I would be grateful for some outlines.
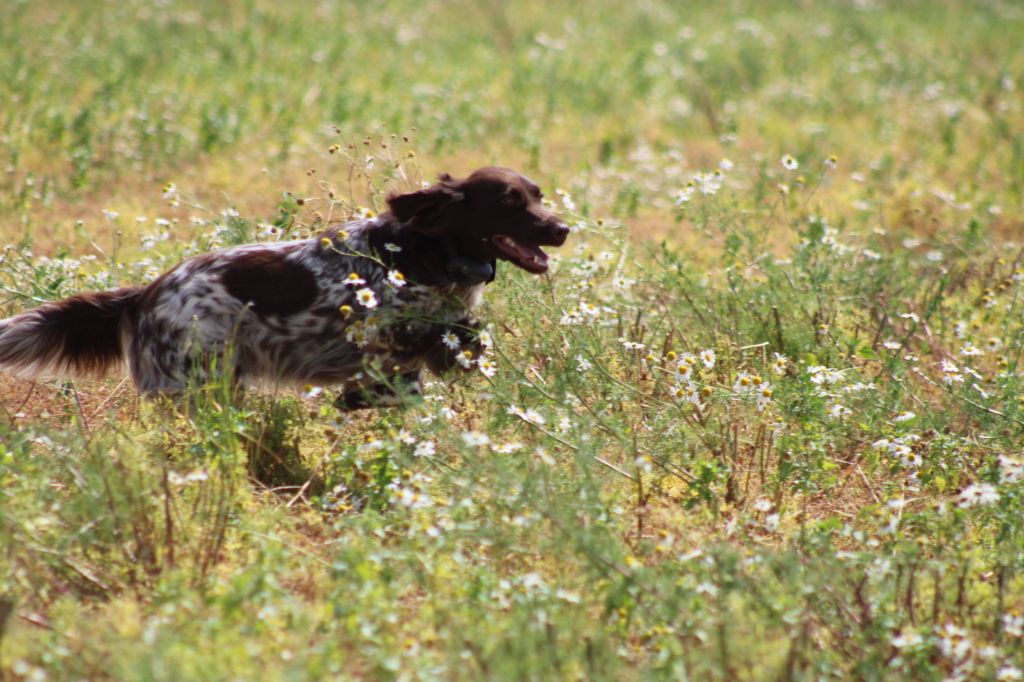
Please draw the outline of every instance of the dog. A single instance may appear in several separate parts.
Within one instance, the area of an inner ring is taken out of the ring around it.
[[[526,177],[506,168],[486,167],[461,180],[442,173],[438,182],[419,191],[387,196],[388,211],[377,217],[333,226],[312,239],[236,246],[188,258],[147,285],[76,295],[0,321],[0,367],[23,377],[102,375],[125,361],[140,394],[181,394],[198,372],[200,381],[207,379],[212,368],[229,369],[236,384],[328,385],[340,387],[339,408],[351,409],[392,404],[408,392],[419,393],[424,369],[440,375],[456,367],[472,368],[487,340],[472,312],[482,299],[484,286],[494,279],[498,259],[536,275],[548,271],[548,257],[541,246],[562,246],[570,231],[564,222],[543,205],[540,188]]]

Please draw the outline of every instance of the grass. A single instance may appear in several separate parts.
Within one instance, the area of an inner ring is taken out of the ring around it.
[[[293,7],[254,0],[222,3],[2,3],[0,12],[0,236],[0,314],[79,291],[147,281],[183,257],[223,245],[313,233],[327,221],[380,206],[387,190],[493,163],[520,168],[538,181],[574,230],[550,275],[540,279],[503,267],[480,316],[492,323],[497,374],[436,378],[419,405],[345,417],[331,409],[331,393],[234,396],[221,382],[193,390],[189,410],[139,399],[122,380],[32,383],[0,376],[0,672],[13,679],[1016,679],[1024,665],[1024,405],[1022,401],[1024,140],[1024,11],[1012,2],[588,4],[586,9],[547,3],[323,3]]]

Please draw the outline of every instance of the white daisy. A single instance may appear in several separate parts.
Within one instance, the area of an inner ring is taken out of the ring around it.
[[[775,352],[772,367],[772,371],[777,375],[781,375],[785,374],[787,365],[788,359],[785,355]]]
[[[387,277],[389,284],[397,289],[405,286],[406,280],[403,274],[397,270],[392,270],[388,272]]]
[[[478,366],[481,373],[486,377],[491,378],[495,376],[497,372],[497,364],[489,358],[482,357],[478,359]]]
[[[462,439],[465,444],[470,447],[476,447],[488,445],[490,443],[490,439],[488,435],[479,431],[468,431],[461,434]]]
[[[434,455],[436,451],[436,447],[434,443],[430,441],[422,441],[416,445],[413,454],[416,457],[425,457]]]
[[[968,342],[959,350],[960,355],[967,357],[978,356],[984,353],[972,343]]]
[[[962,508],[967,508],[977,506],[986,506],[994,503],[999,500],[999,493],[993,485],[985,483],[973,484],[961,491],[958,504]]]
[[[442,334],[441,340],[445,346],[452,350],[456,350],[460,348],[461,344],[460,338],[452,331],[448,330]]]
[[[369,288],[361,288],[356,293],[356,300],[362,305],[367,308],[375,308],[378,304],[374,291]]]
[[[366,280],[357,273],[352,271],[345,279],[344,283],[347,285],[357,286],[366,284]]]

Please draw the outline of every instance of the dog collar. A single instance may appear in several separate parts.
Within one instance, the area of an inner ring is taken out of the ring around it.
[[[446,272],[450,279],[457,284],[464,286],[472,286],[493,281],[496,274],[496,261],[482,261],[469,257],[460,255],[452,239],[444,239],[444,247],[447,255]]]
[[[494,280],[496,271],[496,262],[485,262],[463,256],[454,256],[447,261],[446,270],[453,282],[462,285],[475,285],[483,283],[489,283]]]

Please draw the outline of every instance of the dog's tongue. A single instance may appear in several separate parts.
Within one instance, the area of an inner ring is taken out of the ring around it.
[[[506,235],[497,235],[492,239],[495,246],[512,262],[521,268],[534,274],[542,274],[548,270],[548,256],[541,248],[535,245],[522,243]]]

